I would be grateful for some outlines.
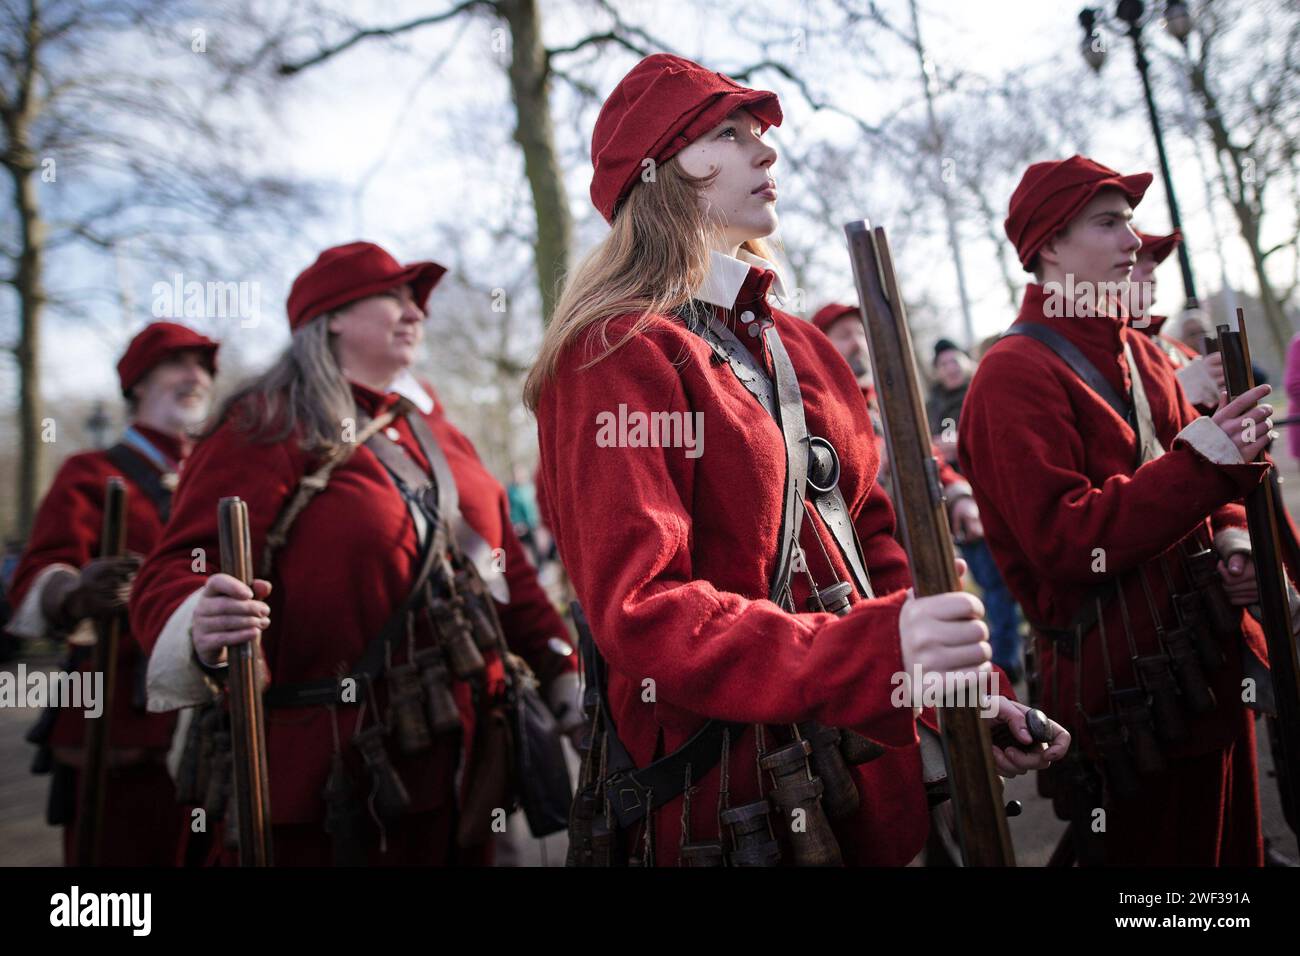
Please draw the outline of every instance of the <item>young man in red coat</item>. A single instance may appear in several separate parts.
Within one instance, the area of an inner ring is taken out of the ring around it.
[[[13,593],[17,610],[7,629],[18,636],[66,638],[80,670],[90,668],[89,645],[95,643],[95,625],[123,613],[141,556],[150,552],[162,533],[179,469],[192,448],[190,432],[207,414],[216,366],[217,343],[182,325],[157,321],[134,337],[116,368],[132,420],[120,442],[107,450],[74,454],[63,463],[38,512],[30,539],[14,577]],[[108,780],[99,861],[104,865],[173,865],[179,824],[174,788],[165,764],[175,725],[175,715],[146,713],[143,697],[145,656],[128,627],[120,633],[113,711],[109,719]],[[83,764],[86,723],[81,710],[50,711],[36,734],[52,759],[51,822],[65,824],[65,863],[74,864],[79,769]],[[127,487],[127,558],[98,558],[106,478],[124,476]]]
[[[973,485],[992,552],[1038,633],[1043,705],[1059,713],[1106,784],[1088,812],[1084,829],[1100,835],[1106,863],[1259,865],[1261,849],[1253,719],[1243,702],[1243,686],[1268,693],[1262,630],[1243,609],[1258,597],[1239,498],[1262,479],[1265,465],[1249,463],[1268,440],[1267,386],[1258,387],[1208,417],[1197,417],[1158,346],[1131,329],[1118,304],[1141,244],[1128,223],[1152,178],[1149,174],[1124,176],[1082,156],[1030,166],[1012,198],[1005,228],[1026,270],[1034,273],[1015,325],[984,357],[970,390],[958,433],[961,468]],[[1212,628],[1208,600],[1218,588],[1221,626]]]

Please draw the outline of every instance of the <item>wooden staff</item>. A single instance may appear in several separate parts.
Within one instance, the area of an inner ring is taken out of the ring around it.
[[[86,720],[84,756],[79,784],[79,798],[76,831],[76,859],[79,866],[98,866],[104,818],[110,724],[114,705],[122,616],[119,612],[97,626],[98,637],[92,657],[92,672],[103,675],[100,717]],[[106,480],[103,517],[98,557],[123,557],[126,549],[126,486],[122,477],[114,476]]]
[[[272,866],[270,830],[269,786],[262,700],[257,671],[257,640],[228,647],[229,667],[227,686],[230,708],[235,803],[240,866]],[[226,497],[219,500],[218,516],[221,571],[251,587],[254,580],[247,506],[239,497]]]
[[[1282,555],[1284,544],[1279,522],[1280,495],[1276,496],[1267,478],[1246,495],[1244,502],[1259,593],[1261,620],[1265,634],[1277,713],[1276,727],[1281,739],[1279,748],[1284,766],[1278,776],[1288,820],[1293,826],[1300,817],[1300,795],[1297,791],[1296,768],[1300,767],[1300,667],[1293,635]],[[1243,309],[1237,308],[1238,330],[1225,326],[1218,326],[1218,339],[1223,358],[1223,367],[1230,400],[1255,386]]]
[[[939,481],[906,315],[884,230],[861,220],[845,225],[855,279],[862,307],[860,313],[869,343],[877,395],[885,430],[900,526],[918,598],[963,590],[953,559],[954,551]],[[1002,789],[992,754],[989,731],[976,701],[963,705],[937,708],[962,857],[967,866],[1015,866],[1015,861],[1002,799]]]

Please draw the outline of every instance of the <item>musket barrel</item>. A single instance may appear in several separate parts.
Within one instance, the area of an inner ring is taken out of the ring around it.
[[[98,866],[103,827],[110,727],[116,689],[118,648],[120,644],[121,616],[116,614],[111,620],[98,626],[98,639],[93,656],[92,670],[103,675],[101,710],[99,718],[86,721],[84,757],[79,788],[79,812],[77,816],[76,860],[79,866]],[[122,557],[126,549],[126,486],[122,477],[112,476],[106,482],[99,557]]]
[[[1283,758],[1288,772],[1278,777],[1287,781],[1282,797],[1289,809],[1288,820],[1300,820],[1300,794],[1297,787],[1296,768],[1300,768],[1300,663],[1292,633],[1276,501],[1266,480],[1250,491],[1244,501],[1259,592],[1259,605],[1267,646]],[[1244,311],[1237,309],[1238,329],[1234,331],[1225,325],[1218,328],[1227,388],[1231,400],[1254,386]]]
[[[270,832],[269,784],[262,699],[257,677],[257,641],[230,646],[227,691],[229,695],[240,866],[272,866]],[[225,497],[218,504],[218,517],[221,571],[251,587],[254,579],[247,506],[239,497]]]
[[[884,425],[902,537],[912,571],[915,594],[920,597],[962,590],[953,559],[953,544],[949,530],[905,312],[884,230],[861,220],[845,226],[861,307],[861,316],[869,345],[878,401]],[[1002,787],[993,761],[989,733],[976,701],[938,709],[950,787],[964,862],[974,866],[1014,866],[1014,855],[1002,800]]]

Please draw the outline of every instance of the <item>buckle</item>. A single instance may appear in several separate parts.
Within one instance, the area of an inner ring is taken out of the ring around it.
[[[809,438],[809,450],[807,476],[808,486],[819,496],[827,494],[834,490],[840,478],[840,461],[832,444],[825,438],[814,436]]]

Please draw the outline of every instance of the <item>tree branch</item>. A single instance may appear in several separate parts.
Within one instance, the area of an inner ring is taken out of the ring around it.
[[[569,46],[545,50],[548,67],[552,58],[576,52],[586,47],[613,42],[622,46],[629,51],[644,57],[650,55],[651,51],[634,43],[625,37],[615,32],[610,31],[605,33],[589,35]]]
[[[499,9],[495,0],[463,0],[453,7],[441,13],[418,18],[389,27],[373,27],[361,29],[340,43],[324,48],[306,59],[295,62],[286,62],[279,65],[277,72],[283,76],[290,76],[323,62],[370,38],[395,36],[418,28],[443,22],[477,7]]]

